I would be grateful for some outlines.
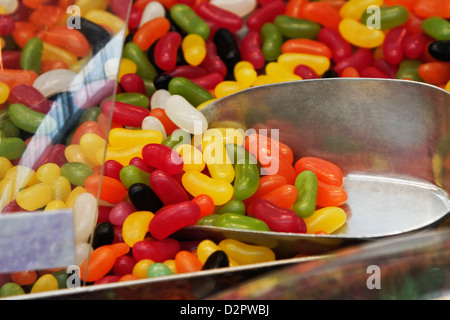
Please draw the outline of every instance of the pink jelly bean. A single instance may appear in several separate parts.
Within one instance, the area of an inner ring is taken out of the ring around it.
[[[149,231],[153,238],[160,240],[165,239],[177,231],[187,226],[194,225],[196,224],[200,216],[200,208],[198,204],[192,201],[186,201],[166,206],[156,212],[149,225]]]
[[[137,211],[136,209],[130,202],[126,201],[121,201],[113,206],[109,213],[108,218],[110,223],[117,226],[121,226],[129,215]]]
[[[270,2],[263,6],[258,7],[256,10],[251,13],[247,19],[246,24],[249,30],[255,31],[259,32],[264,24],[267,23],[273,22],[275,18],[279,15],[284,14],[286,7],[285,2],[280,0],[277,0]]]
[[[183,168],[183,160],[179,154],[169,147],[161,144],[148,144],[142,148],[142,156],[145,163],[151,167],[163,170],[164,171],[171,175],[175,175],[182,172]]]
[[[161,170],[158,169],[153,171],[150,175],[150,184],[152,189],[155,193],[160,199],[164,205],[168,205],[182,202],[190,200],[184,188],[178,182],[174,177]]]
[[[101,109],[104,115],[108,118],[112,115],[113,122],[126,126],[133,127],[139,127],[142,125],[142,121],[149,115],[149,110],[141,107],[117,101],[115,102],[111,100],[105,100],[101,105]]]
[[[129,73],[122,76],[120,80],[120,84],[124,91],[127,92],[138,93],[146,95],[146,91],[145,84],[142,78],[138,75],[133,73]]]
[[[132,248],[132,254],[135,260],[139,261],[143,259],[149,259],[155,262],[163,262],[167,260],[175,258],[176,253],[180,251],[180,245],[178,241],[174,239],[168,238],[161,240],[145,240],[139,241],[134,244]]]

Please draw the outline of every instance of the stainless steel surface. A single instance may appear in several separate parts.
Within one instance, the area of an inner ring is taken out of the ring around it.
[[[296,159],[302,156],[317,156],[332,161],[341,167],[345,176],[344,182],[349,198],[344,208],[348,216],[348,222],[334,235],[285,234],[268,232],[231,231],[221,228],[195,226],[184,229],[179,235],[183,238],[200,238],[205,236],[219,238],[232,237],[246,242],[265,245],[284,256],[295,252],[322,253],[356,241],[369,240],[421,230],[442,222],[450,211],[449,197],[450,176],[443,164],[450,150],[450,94],[442,89],[422,83],[399,80],[337,78],[288,82],[251,88],[215,101],[202,110],[211,127],[258,128],[279,129],[280,141],[292,147]]]

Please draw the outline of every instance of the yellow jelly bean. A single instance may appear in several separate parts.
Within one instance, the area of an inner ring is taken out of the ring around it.
[[[109,0],[94,0],[96,1],[88,0],[77,0],[74,4],[80,8],[81,15],[84,16],[91,10],[105,10],[107,9],[109,4]]]
[[[10,160],[5,157],[0,157],[0,180],[2,180],[5,176],[8,170],[13,167],[13,165],[10,161]]]
[[[213,99],[211,99],[204,102],[197,106],[197,110],[201,111],[202,109],[206,107],[214,101],[218,99],[215,98]]]
[[[385,38],[385,34],[382,30],[373,28],[372,30],[357,20],[349,18],[345,18],[340,22],[339,27],[339,31],[343,38],[353,45],[364,48],[374,48],[379,46],[383,44]]]
[[[46,163],[38,168],[36,172],[36,177],[40,182],[44,182],[49,184],[53,183],[51,182],[61,175],[61,172],[60,168],[57,164],[53,163]]]
[[[222,81],[215,87],[214,92],[215,97],[218,98],[218,99],[229,95],[240,91],[246,88],[236,81]]]
[[[137,66],[134,62],[129,59],[125,58],[122,58],[121,60],[118,77],[119,82],[123,75],[127,74],[136,73],[137,71]]]
[[[230,144],[235,144],[240,146],[243,145],[245,138],[245,133],[242,129],[226,128],[222,127],[220,128],[215,128],[209,129],[203,133],[202,140],[202,149],[204,149],[210,142],[215,141],[221,141],[223,145]]]
[[[66,50],[51,44],[44,42],[43,44],[42,61],[62,60],[63,61],[70,67],[76,63],[77,63],[78,59],[75,55]]]
[[[8,14],[8,11],[4,8],[6,7],[4,7],[0,5],[0,14]]]
[[[204,264],[210,255],[216,251],[221,250],[222,250],[217,244],[212,241],[207,239],[208,240],[202,240],[199,244],[197,248],[197,256],[202,263],[203,264]],[[229,258],[229,262],[230,266],[238,266],[239,264],[235,261],[234,260]]]
[[[444,90],[445,88],[445,90],[450,92],[450,79],[445,86]]]
[[[279,82],[277,81],[272,77],[268,75],[259,75],[253,84],[254,88],[256,86],[258,86],[264,85],[271,84]]]
[[[95,163],[88,159],[84,153],[83,152],[80,145],[78,144],[74,144],[67,146],[64,151],[65,157],[66,158],[68,162],[80,162],[92,167],[96,166],[96,163]]]
[[[296,66],[300,64],[306,65],[312,68],[319,75],[321,75],[330,68],[330,59],[326,57],[318,55],[309,54],[303,53],[284,53],[279,56],[277,60],[278,63],[286,67],[289,71],[293,72]]]
[[[36,293],[49,291],[58,290],[58,283],[56,277],[51,274],[44,274],[36,280],[31,289],[30,293]]]
[[[80,140],[80,146],[83,153],[90,161],[96,165],[102,165],[102,159],[98,159],[97,156],[98,151],[101,151],[103,154],[106,147],[106,140],[94,133],[85,133]]]
[[[307,226],[307,233],[313,234],[320,231],[330,234],[332,233],[342,226],[346,221],[346,216],[345,212],[342,208],[338,207],[326,207],[317,210],[309,217],[304,219]]]
[[[147,278],[147,269],[148,269],[150,265],[154,264],[154,261],[150,259],[141,259],[143,260],[139,260],[134,266],[132,271],[132,275],[133,275],[140,279]]]
[[[203,158],[202,152],[194,146],[187,144],[183,144],[176,148],[176,152],[179,153],[183,160],[183,171],[188,171],[192,170],[200,172],[203,171],[206,165]]]
[[[275,255],[273,251],[267,247],[247,244],[233,239],[226,239],[219,242],[218,247],[226,253],[228,257],[234,260],[240,265],[245,265],[266,262],[274,261],[276,259]]]
[[[341,7],[339,12],[342,18],[349,18],[357,20],[361,19],[362,14],[366,11],[369,6],[376,6],[381,7],[383,4],[383,0],[351,0],[347,2]]]
[[[6,102],[8,98],[10,93],[10,89],[8,85],[6,83],[2,82],[0,82],[0,104],[2,104]]]
[[[181,46],[182,48],[183,55],[187,63],[193,66],[198,66],[204,59],[206,55],[206,48],[205,41],[200,35],[193,33],[184,36]]]
[[[66,201],[66,207],[69,208],[73,208],[75,204],[76,200],[80,194],[86,193],[87,191],[84,187],[78,186],[71,191]]]
[[[229,157],[224,144],[224,136],[221,130],[208,130],[203,136],[202,142],[203,150],[203,157],[208,168],[210,175],[213,179],[222,180],[226,182],[230,183],[234,180],[235,174],[234,168]]]
[[[13,167],[8,170],[4,178],[14,180],[16,183],[16,188],[19,189],[29,186],[30,186],[38,182],[35,171],[32,169],[26,166],[20,165]]]
[[[0,212],[7,205],[12,201],[13,201],[18,191],[15,181],[11,179],[3,179],[0,183]]]
[[[51,200],[44,209],[44,211],[58,210],[62,209],[66,209],[67,207],[64,201],[58,200]]]
[[[222,205],[229,201],[232,198],[234,190],[232,185],[225,181],[213,179],[210,177],[200,172],[194,171],[186,171],[182,178],[182,185],[185,187],[186,191],[195,197],[201,194],[206,194],[210,196],[213,200],[215,205]]]
[[[50,183],[50,184],[52,191],[52,199],[55,200],[59,200],[64,202],[68,199],[71,192],[71,184],[69,180],[65,177],[63,176],[59,176]]]
[[[105,161],[111,160],[115,160],[125,166],[129,164],[130,160],[135,157],[142,157],[142,153],[143,145],[135,145],[135,146],[124,148],[115,148],[108,146],[105,157]],[[98,161],[102,162],[104,155],[103,150],[98,150],[97,157]]]
[[[137,145],[144,145],[152,143],[160,144],[163,139],[161,132],[156,130],[136,130],[121,128],[115,128],[110,131],[108,139],[110,146],[114,148],[128,148]]]
[[[268,75],[277,81],[280,82],[292,81],[301,80],[302,78],[297,75],[296,75],[284,65],[280,63],[276,62],[271,62],[266,65],[266,66],[265,70],[267,75]]]
[[[115,34],[125,29],[125,22],[120,18],[111,13],[108,12],[104,10],[93,9],[86,13],[84,17],[88,20],[89,20],[99,25],[103,25],[109,27],[113,32]]]
[[[150,222],[154,216],[153,212],[147,211],[137,211],[127,216],[123,224],[122,229],[122,235],[125,243],[132,247],[135,243],[144,239],[148,231],[148,227]]]
[[[16,200],[18,205],[25,210],[30,211],[37,210],[46,206],[52,199],[52,190],[50,185],[46,183],[40,183],[33,185],[24,189],[17,194]]]
[[[253,64],[247,61],[240,61],[235,65],[234,70],[234,75],[236,80],[242,87],[247,88],[251,86],[255,81],[257,77],[258,76],[256,71],[254,68]]]
[[[163,262],[173,273],[173,274],[177,274],[177,271],[175,261],[174,259],[169,259],[171,260],[167,260]]]

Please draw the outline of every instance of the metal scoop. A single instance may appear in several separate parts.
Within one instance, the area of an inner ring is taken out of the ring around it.
[[[217,241],[226,238],[232,238],[252,244],[262,245],[272,248],[279,257],[287,257],[296,253],[319,254],[350,244],[422,230],[442,223],[450,211],[448,192],[450,185],[450,93],[440,88],[422,83],[400,80],[335,78],[337,79],[304,80],[267,85],[247,89],[215,101],[202,110],[209,122],[210,127],[256,128],[279,129],[279,140],[291,147],[296,159],[303,156],[317,156],[336,163],[344,173],[344,187],[348,194],[348,200],[344,207],[348,217],[346,224],[332,235],[323,235],[241,231],[207,226],[191,226],[180,231],[175,235],[181,239],[201,239],[208,238]]]

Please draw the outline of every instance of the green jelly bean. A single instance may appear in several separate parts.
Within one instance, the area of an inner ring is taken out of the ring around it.
[[[233,164],[242,163],[251,163],[256,164],[258,163],[256,158],[254,155],[250,153],[242,146],[237,145],[237,144],[230,143],[225,145],[226,151],[228,156]]]
[[[149,99],[146,95],[138,93],[130,92],[124,92],[126,93],[121,93],[116,95],[116,99],[117,101],[125,103],[136,106],[139,106],[146,109],[149,107],[150,103]]]
[[[26,145],[24,141],[21,139],[17,137],[6,137],[4,138],[0,137],[0,157],[5,157],[10,160],[13,160],[18,159],[22,156],[26,149]]]
[[[21,295],[25,294],[25,293],[22,287],[19,285],[13,282],[7,282],[9,283],[5,283],[0,289],[0,297],[7,297]]]
[[[8,114],[12,122],[19,128],[27,132],[31,133],[35,133],[48,134],[53,132],[57,127],[57,123],[53,117],[49,116],[37,111],[33,110],[25,105],[18,103],[14,104],[11,104],[8,109]]]
[[[235,174],[234,191],[234,195],[235,199],[242,200],[248,199],[250,197],[256,192],[259,186],[259,170],[257,164],[247,163],[237,163],[235,166]]]
[[[321,28],[319,24],[315,22],[285,15],[280,15],[275,18],[274,23],[279,29],[283,35],[287,38],[302,38],[315,39],[318,35]]]
[[[153,81],[153,80],[158,74],[155,68],[149,60],[146,55],[139,46],[132,42],[128,42],[123,49],[122,57],[128,59],[132,61],[136,64],[137,68],[136,74],[137,74],[145,80]]]
[[[422,28],[424,32],[433,38],[437,40],[450,40],[450,22],[447,20],[443,18],[437,16],[433,16],[433,17],[426,18],[422,23]]]
[[[174,22],[182,29],[189,34],[197,34],[201,36],[205,40],[207,40],[210,34],[210,28],[208,24],[199,16],[196,13],[192,8],[185,4],[180,3],[172,6],[170,10],[170,15]]]
[[[417,60],[411,60],[408,59],[404,60],[400,63],[399,68],[396,75],[397,79],[407,79],[409,80],[422,82],[423,80],[420,76],[418,72],[418,70],[422,62]]]
[[[296,214],[302,218],[306,218],[312,215],[316,208],[318,192],[318,181],[317,177],[315,173],[309,170],[305,170],[298,174],[295,181],[294,185],[298,191],[298,195],[296,201],[294,202],[293,209]]]
[[[87,121],[97,121],[98,117],[101,113],[102,111],[100,107],[96,106],[95,106],[87,109],[83,112],[77,124],[77,126],[78,126]]]
[[[84,186],[85,179],[94,173],[93,172],[92,170],[87,164],[79,162],[68,162],[70,163],[65,163],[61,168],[61,175],[67,178],[71,184],[75,185],[76,186]]]
[[[245,215],[246,213],[246,207],[243,201],[234,199],[235,200],[231,200],[224,205],[220,208],[217,214],[233,213]]]
[[[257,219],[253,217],[235,213],[224,213],[217,218],[215,225],[217,227],[233,229],[253,231],[271,231],[267,225],[264,221]]]
[[[214,96],[207,90],[188,79],[184,77],[175,77],[169,81],[168,89],[169,93],[173,95],[180,95],[184,97],[187,101],[195,107],[199,106],[201,104],[206,101],[214,99]]]
[[[150,278],[162,276],[171,275],[174,273],[172,271],[166,264],[157,262],[150,265],[147,270],[147,277]]]
[[[179,146],[183,144],[191,144],[191,137],[190,133],[184,130],[180,129],[177,129],[173,131],[171,135],[167,136],[162,142],[162,144],[167,146],[173,149],[175,149]]]
[[[150,183],[149,181],[150,177],[150,173],[146,172],[139,168],[133,165],[128,165],[123,167],[120,171],[120,179],[123,185],[128,189],[132,185],[136,183],[141,183],[145,184],[150,187]]]
[[[67,288],[67,283],[68,275],[66,270],[65,269],[58,271],[51,274],[56,278],[58,284],[58,288],[60,289],[64,289]]]
[[[394,28],[403,25],[408,20],[409,16],[409,12],[404,6],[400,5],[396,5],[388,7],[380,7],[380,29],[385,30]],[[374,14],[366,12],[365,10],[361,18],[361,23],[367,25],[368,19]]]
[[[149,79],[143,78],[145,90],[146,90],[146,95],[149,97],[153,95],[153,94],[156,90],[155,83],[154,85],[153,79]]]
[[[206,226],[215,226],[217,220],[220,215],[218,214],[210,214],[212,215],[208,215],[201,218],[197,221],[197,225]]]
[[[35,72],[39,75],[41,72],[41,64],[43,48],[43,41],[39,38],[30,38],[25,45],[22,50],[20,58],[20,67],[25,70],[31,70]]]
[[[1,131],[3,137],[15,137],[19,136],[20,132],[20,130],[10,119],[7,108],[2,110],[0,110],[0,133]]]
[[[284,40],[283,36],[279,28],[273,23],[265,23],[261,29],[260,33],[261,35],[261,51],[266,61],[276,61],[278,57],[282,52],[281,50]]]

